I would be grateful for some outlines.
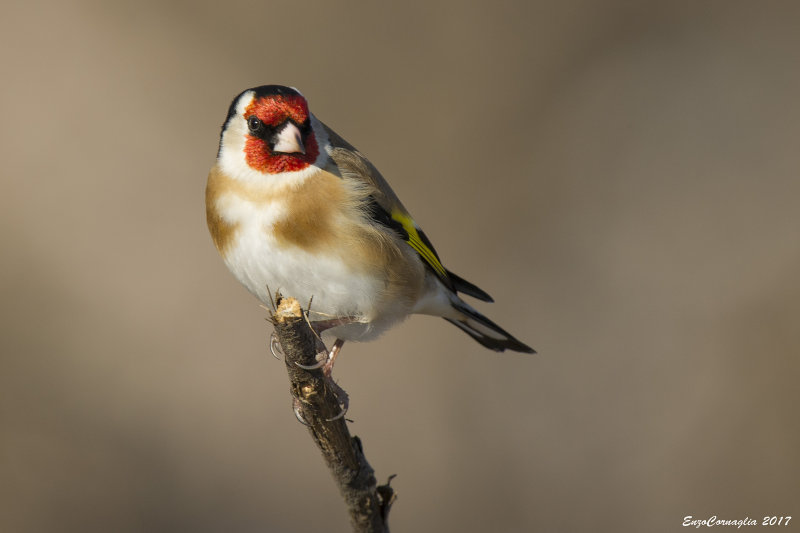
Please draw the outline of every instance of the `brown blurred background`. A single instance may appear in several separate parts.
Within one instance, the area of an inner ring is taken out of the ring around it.
[[[800,427],[797,414],[800,343],[800,104],[800,8],[797,3],[449,2],[129,2],[35,0],[4,5],[0,22],[2,69],[2,279],[0,398],[0,530],[6,532],[345,532],[350,527],[339,495],[306,431],[292,416],[284,366],[268,354],[266,314],[226,270],[206,234],[203,189],[229,100],[244,88],[271,82],[296,86],[309,98],[313,111],[372,159],[422,224],[450,268],[489,291],[498,303],[478,307],[541,352],[535,356],[491,353],[442,320],[416,316],[375,343],[346,345],[335,376],[350,395],[352,425],[381,481],[394,473],[399,499],[391,515],[392,530],[481,532],[680,531],[684,515],[732,519],[799,514]]]

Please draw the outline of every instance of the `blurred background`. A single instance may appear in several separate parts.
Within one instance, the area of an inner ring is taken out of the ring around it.
[[[491,353],[442,320],[416,316],[372,344],[346,344],[334,375],[351,396],[350,419],[381,482],[393,473],[399,498],[391,513],[392,530],[485,532],[682,531],[683,517],[738,519],[799,514],[800,427],[798,416],[800,356],[800,104],[800,7],[797,3],[707,2],[301,2],[30,1],[4,4],[0,21],[2,134],[0,374],[0,530],[11,532],[346,532],[350,527],[340,496],[309,436],[292,414],[285,368],[269,355],[267,314],[226,270],[206,231],[203,191],[229,101],[246,87],[269,83],[295,85],[309,98],[312,111],[376,163],[432,239],[448,267],[492,293],[497,303],[478,308],[539,351],[536,356]]]

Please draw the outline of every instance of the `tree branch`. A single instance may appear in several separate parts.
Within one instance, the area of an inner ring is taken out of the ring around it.
[[[297,363],[309,366],[316,362],[316,335],[312,330],[298,302],[293,298],[282,298],[279,293],[276,297],[277,308],[271,319],[283,351],[291,386],[290,390],[296,405],[335,480],[348,508],[353,529],[357,533],[388,533],[388,513],[395,498],[394,490],[388,484],[377,487],[374,472],[364,456],[360,438],[350,436],[344,417],[335,418],[341,413],[341,407],[333,389],[320,370],[303,370]]]

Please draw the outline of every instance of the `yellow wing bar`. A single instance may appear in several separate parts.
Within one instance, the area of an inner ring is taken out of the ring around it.
[[[406,241],[411,245],[428,265],[430,265],[437,274],[444,279],[448,278],[447,272],[441,263],[437,255],[430,245],[426,243],[427,239],[423,234],[421,236],[413,219],[407,214],[395,209],[391,214],[391,218],[402,225],[403,229],[407,235]]]

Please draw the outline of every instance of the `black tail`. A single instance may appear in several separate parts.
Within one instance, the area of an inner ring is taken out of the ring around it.
[[[477,311],[463,301],[458,300],[453,302],[453,307],[462,315],[459,319],[444,318],[449,322],[461,329],[482,345],[492,350],[500,352],[507,350],[526,353],[537,353],[533,349],[514,337],[488,318]]]
[[[494,302],[493,298],[487,293],[475,285],[448,270],[447,273],[453,284],[452,288],[459,292],[463,293],[486,302]]]

